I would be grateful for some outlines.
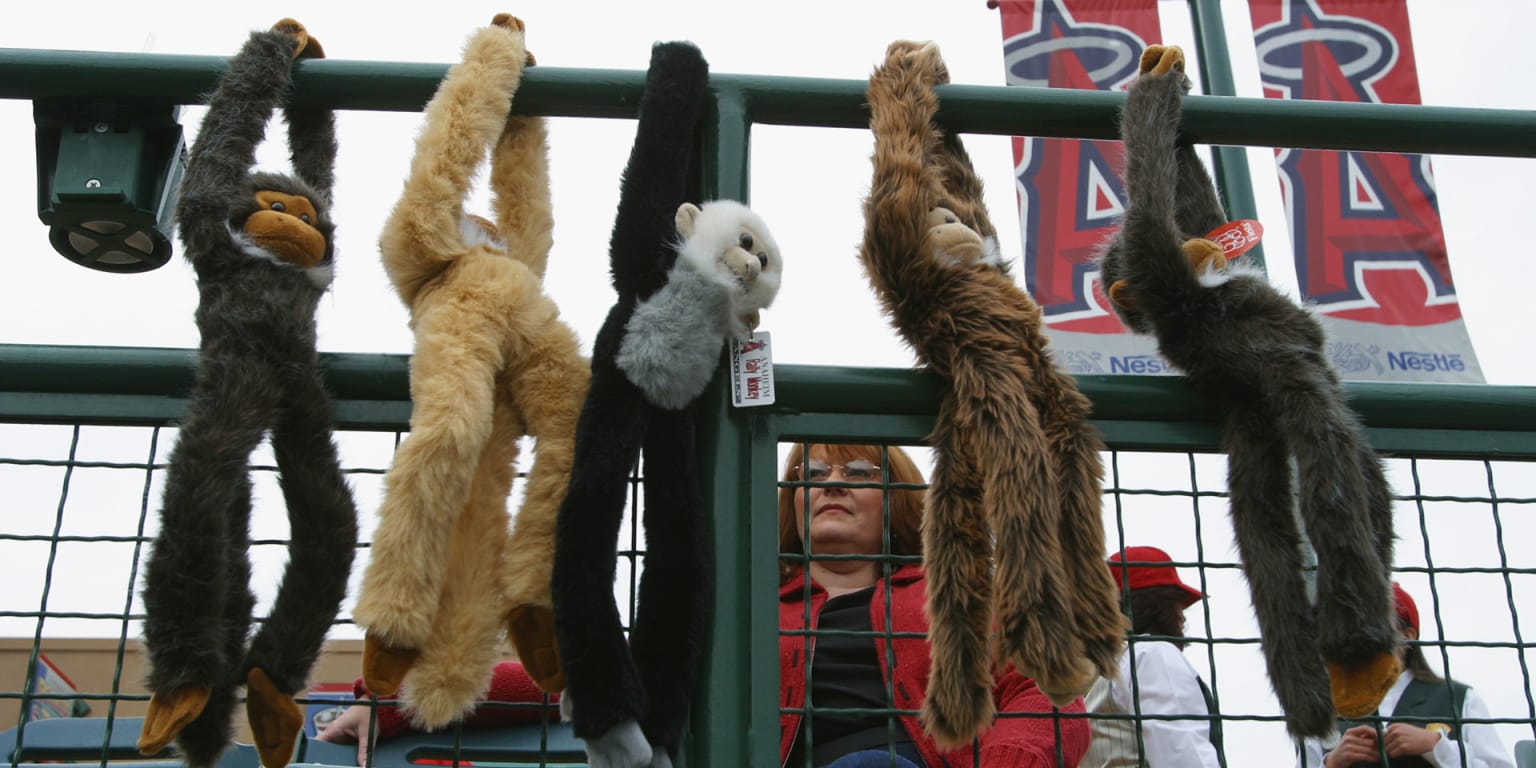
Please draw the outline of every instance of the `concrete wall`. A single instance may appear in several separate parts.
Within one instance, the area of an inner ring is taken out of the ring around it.
[[[148,694],[143,685],[145,654],[138,640],[129,640],[123,649],[121,670],[118,674],[118,642],[114,639],[43,639],[40,651],[84,694]],[[361,673],[362,640],[339,640],[327,643],[311,675],[311,683],[344,683],[350,685]],[[27,677],[27,668],[33,644],[32,638],[0,638],[0,692],[8,696],[21,693]],[[17,725],[20,704],[19,698],[0,698],[0,731]],[[146,700],[117,701],[115,711],[120,716],[143,716],[147,704]],[[236,739],[246,744],[251,741],[242,707],[236,714]],[[109,699],[90,700],[91,716],[106,716],[112,703]],[[120,680],[114,690],[114,675]]]

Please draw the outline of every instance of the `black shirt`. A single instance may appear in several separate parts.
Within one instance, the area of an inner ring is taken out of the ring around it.
[[[863,749],[884,748],[894,738],[899,742],[910,739],[902,726],[884,715],[849,715],[825,712],[822,708],[888,709],[893,706],[887,696],[874,638],[869,636],[817,635],[814,640],[809,704],[815,708],[810,719],[814,741],[813,756],[815,765],[822,765],[847,753]],[[871,631],[870,610],[874,588],[870,587],[828,599],[821,612],[817,630]]]

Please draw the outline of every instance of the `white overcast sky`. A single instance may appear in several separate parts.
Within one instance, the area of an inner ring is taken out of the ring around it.
[[[437,2],[425,7],[346,3],[240,4],[156,0],[140,3],[75,0],[17,5],[9,11],[0,44],[9,47],[228,56],[255,30],[290,15],[305,23],[334,59],[452,63],[468,33],[504,10],[527,21],[529,47],[543,66],[641,70],[653,41],[685,39],[699,43],[714,72],[865,79],[891,39],[929,39],[940,43],[956,84],[1004,84],[999,16],[980,0],[838,0],[603,2],[547,0],[517,4]],[[913,361],[881,316],[855,259],[872,142],[866,130],[757,127],[753,131],[752,201],[783,247],[787,267],[777,303],[763,315],[779,362],[904,367]],[[166,267],[143,275],[116,275],[87,271],[54,254],[36,214],[32,115],[27,102],[0,100],[0,212],[10,222],[0,293],[0,343],[196,347],[194,276],[179,254]],[[1529,335],[1531,212],[1536,210],[1536,162],[1526,159],[1435,156],[1433,163],[1452,267],[1467,326],[1489,384],[1536,385]],[[320,306],[320,348],[325,351],[409,353],[407,317],[378,264],[375,239],[407,169],[420,114],[347,112],[340,115],[337,281]],[[631,121],[556,119],[550,124],[556,232],[546,285],[588,350],[611,301],[606,250],[620,174],[634,130]],[[1536,28],[1536,4],[1523,0],[1409,1],[1423,103],[1447,106],[1536,109],[1530,36]],[[1294,293],[1286,228],[1270,149],[1249,150],[1270,269],[1275,282]],[[1481,689],[1497,715],[1531,717],[1512,653],[1486,663],[1469,651],[1452,673]],[[966,142],[988,186],[988,206],[1005,235],[1016,206],[1008,137],[970,136]],[[1229,712],[1273,712],[1255,650],[1245,647],[1219,659],[1222,696]],[[1441,592],[1449,637],[1457,625],[1509,614],[1498,579]],[[1273,726],[1228,725],[1232,765],[1289,766],[1289,750]],[[1222,1],[1240,96],[1260,95],[1246,2]],[[1253,634],[1245,585],[1221,571],[1212,586],[1215,635]],[[1156,543],[1186,561],[1196,557],[1186,506],[1184,524],[1143,517],[1128,523],[1129,543]],[[1164,41],[1194,48],[1184,1],[1161,2]],[[1490,565],[1492,533],[1481,521],[1474,534],[1448,524],[1436,540],[1469,536],[1469,565]],[[1222,514],[1204,532],[1207,559],[1235,560]],[[1486,494],[1480,466],[1446,468],[1447,489]],[[1121,471],[1149,477],[1140,487],[1153,487],[1189,470],[1157,459]],[[1536,496],[1530,468],[1511,467],[1499,478],[1505,495]],[[1423,564],[1416,516],[1408,515],[1400,552],[1399,564]],[[265,167],[286,169],[279,123],[258,158]],[[53,513],[57,485],[24,499],[24,508]],[[1202,465],[1201,488],[1222,485],[1220,461]],[[204,110],[190,106],[181,114],[190,142]],[[0,440],[0,456],[27,455],[23,439]],[[359,489],[359,507],[369,529],[376,499]],[[1022,244],[1005,236],[1004,257],[1018,261]],[[1530,727],[1508,726],[1505,739],[1532,738]],[[1398,492],[1412,491],[1411,478],[1394,471]],[[1515,552],[1509,564],[1531,566],[1529,552]],[[1490,603],[1461,602],[1488,587]],[[1536,616],[1527,588],[1520,613]],[[1234,730],[1254,748],[1234,751]],[[1191,633],[1203,634],[1203,618],[1192,615]],[[471,207],[486,210],[483,189]],[[373,462],[387,464],[387,444]],[[25,575],[8,568],[7,584]]]

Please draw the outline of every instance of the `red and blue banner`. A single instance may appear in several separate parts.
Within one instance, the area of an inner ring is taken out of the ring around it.
[[[1483,376],[1464,324],[1454,288],[1428,156],[1415,154],[1279,149],[1277,162],[1294,244],[1298,284],[1303,300],[1313,305],[1328,332],[1330,357],[1345,379],[1482,382]],[[1249,0],[1260,74],[1267,98],[1410,104],[1421,103],[1405,0]]]
[[[1118,141],[1014,137],[1013,146],[1026,288],[1042,308],[1058,362],[1075,374],[1116,373],[1171,373],[1151,338],[1129,334],[1110,308],[1103,293],[1094,259],[1098,248],[1109,238],[1123,212],[1122,147]],[[1141,51],[1161,38],[1156,0],[999,0],[1008,86],[1124,90],[1136,75]]]

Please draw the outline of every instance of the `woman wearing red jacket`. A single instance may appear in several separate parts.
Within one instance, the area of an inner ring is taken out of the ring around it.
[[[1076,766],[1089,744],[1088,722],[1080,717],[1060,717],[1032,681],[1012,669],[998,669],[993,693],[999,718],[968,748],[942,753],[924,731],[919,716],[930,668],[924,609],[926,580],[920,562],[923,476],[900,447],[810,445],[808,458],[800,444],[789,455],[778,505],[781,560],[780,620],[781,760],[786,767],[859,768],[866,766],[917,768]],[[887,497],[882,485],[894,486],[889,492],[889,538],[885,536]],[[809,485],[818,482],[870,484],[866,487]],[[1083,713],[1081,700],[1061,711]],[[862,713],[870,710],[895,710],[896,716]]]
[[[1035,768],[1075,767],[1089,745],[1089,729],[1081,700],[1060,711],[1079,715],[1060,717],[1034,683],[1010,668],[997,670],[993,691],[998,717],[970,748],[940,753],[918,718],[927,684],[929,656],[920,534],[925,478],[900,447],[812,445],[807,460],[800,445],[792,447],[779,495],[780,609],[781,764],[787,768]],[[489,700],[539,703],[544,697],[518,663],[506,662],[496,667]],[[351,707],[318,737],[323,740],[367,744],[368,706]],[[480,708],[465,724],[490,725],[539,720],[539,709]],[[386,738],[410,726],[397,708],[378,709],[379,738]],[[885,488],[889,489],[889,540],[886,544]],[[366,751],[359,751],[359,765],[366,764]]]

